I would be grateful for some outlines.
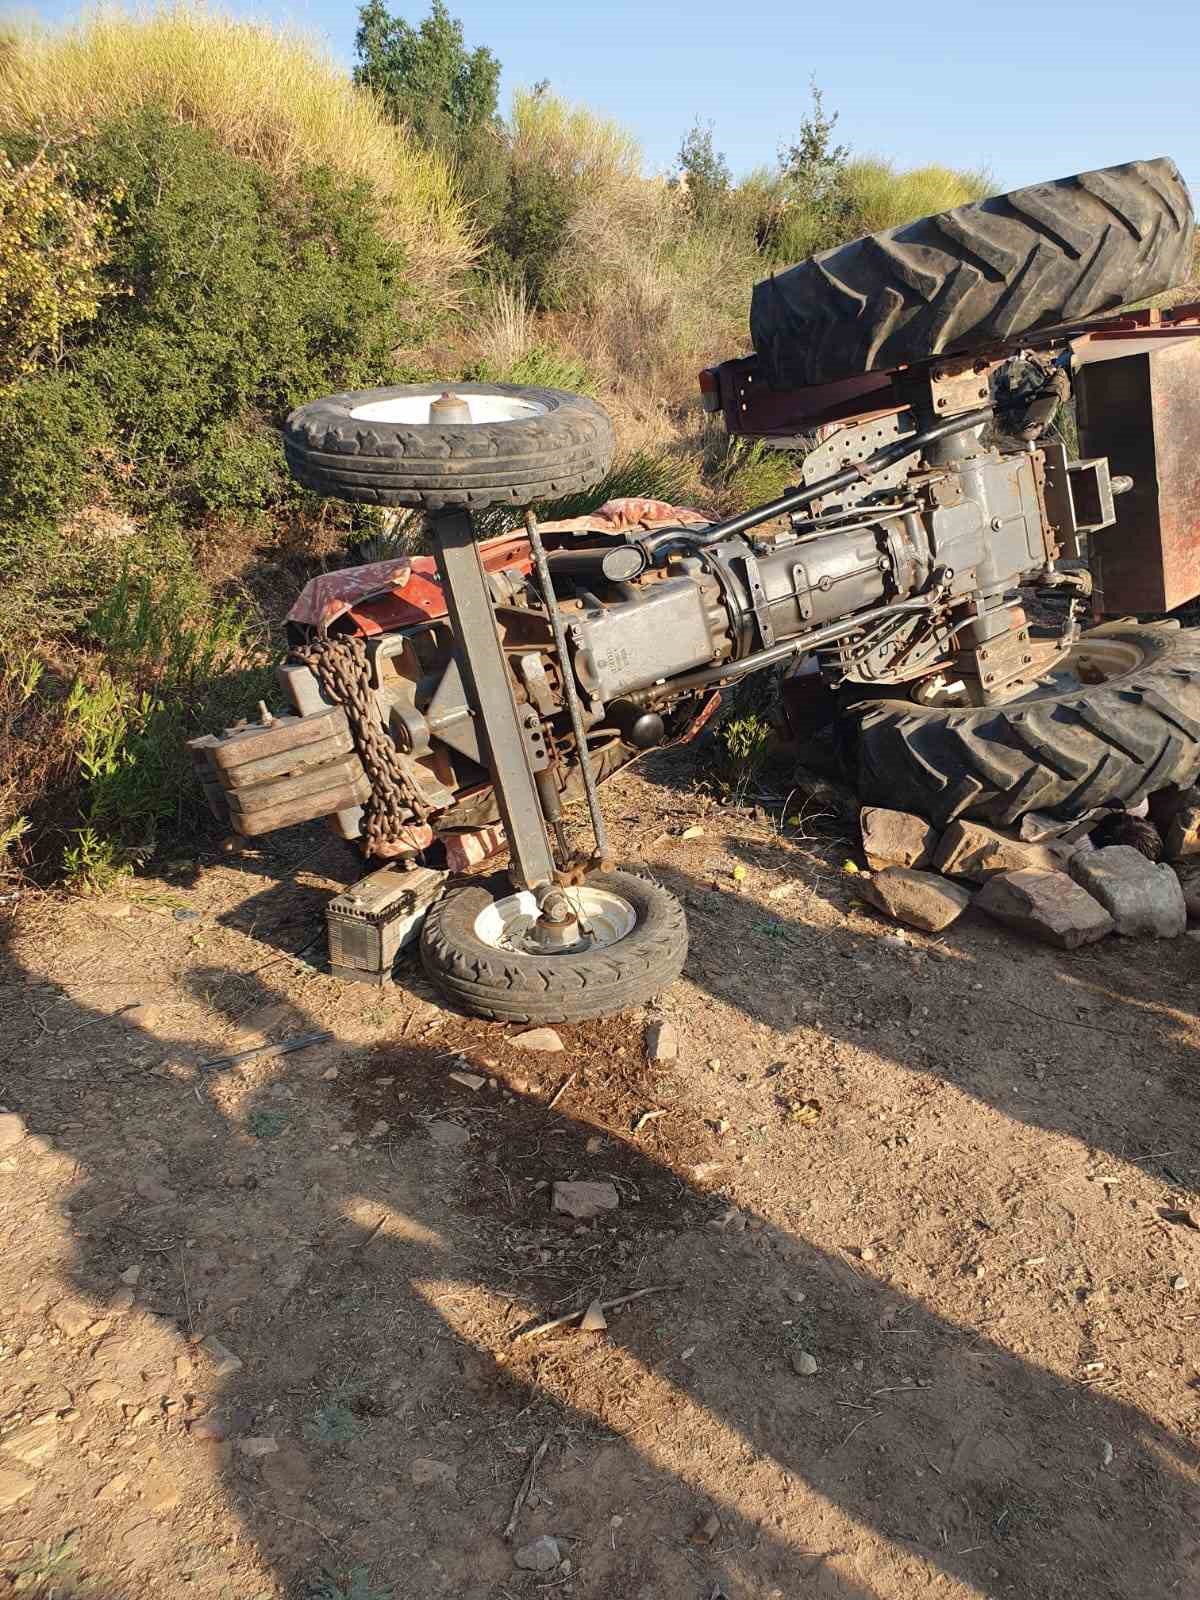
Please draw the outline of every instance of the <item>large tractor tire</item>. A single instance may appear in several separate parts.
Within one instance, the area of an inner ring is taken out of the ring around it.
[[[535,501],[556,499],[591,487],[601,480],[611,464],[615,438],[609,416],[595,401],[563,391],[513,385],[443,382],[337,394],[305,404],[289,415],[284,428],[284,450],[293,477],[323,496],[376,505],[413,507],[433,512],[456,506],[476,510],[495,505],[526,506]],[[469,421],[432,421],[429,408],[449,390],[470,409]]]
[[[1194,224],[1189,194],[1173,161],[1163,158],[1102,169],[1013,191],[849,242],[757,284],[752,295],[751,332],[767,384],[780,388],[813,385],[1011,340],[1038,329],[1087,317],[1168,290],[1186,281],[1192,258]]]
[[[861,802],[919,813],[941,826],[960,816],[1006,825],[1034,809],[1062,818],[1077,817],[1101,802],[1119,801],[1128,806],[1169,785],[1188,786],[1200,775],[1200,630],[1179,630],[1176,625],[1117,622],[1084,633],[1047,689],[998,707],[932,710],[907,701],[861,701],[849,712]]]

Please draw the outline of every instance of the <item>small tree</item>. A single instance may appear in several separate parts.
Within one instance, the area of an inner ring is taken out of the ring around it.
[[[780,244],[785,255],[805,254],[836,245],[854,231],[846,226],[851,205],[844,185],[850,152],[846,145],[832,142],[839,113],[826,113],[822,91],[813,78],[810,82],[812,109],[801,123],[797,142],[779,147],[778,158],[786,205],[780,217]]]
[[[496,121],[500,62],[485,46],[467,52],[462,23],[451,16],[443,0],[433,0],[429,14],[418,26],[390,14],[382,0],[368,0],[359,10],[354,79],[380,96],[394,119],[407,123],[421,140],[460,155]]]
[[[718,212],[727,198],[731,187],[731,174],[724,154],[714,149],[712,123],[703,124],[697,120],[682,140],[678,156],[678,175],[674,181],[686,194],[690,205],[696,217],[707,218]]]

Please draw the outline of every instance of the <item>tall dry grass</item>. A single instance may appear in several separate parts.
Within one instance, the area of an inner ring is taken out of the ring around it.
[[[951,209],[994,193],[994,179],[987,170],[961,171],[936,164],[909,170],[899,170],[889,161],[875,156],[852,159],[846,166],[843,182],[856,227],[864,234],[900,226],[909,221]]]
[[[51,137],[67,136],[152,103],[177,120],[210,130],[225,147],[287,180],[301,165],[325,165],[348,178],[368,181],[376,195],[383,230],[405,250],[414,288],[432,303],[454,303],[462,277],[477,254],[478,243],[449,165],[388,121],[367,91],[359,90],[315,42],[292,30],[244,21],[186,2],[143,11],[104,8],[69,29],[52,31],[10,23],[0,53],[0,127],[39,131]]]

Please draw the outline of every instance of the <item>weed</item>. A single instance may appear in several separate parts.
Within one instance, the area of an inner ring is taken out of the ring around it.
[[[231,601],[210,604],[194,577],[188,572],[171,572],[163,582],[124,567],[111,590],[89,618],[88,631],[105,652],[109,666],[136,684],[152,682],[161,689],[185,688],[206,681],[230,669],[245,651],[247,626],[243,612]]]
[[[376,1589],[372,1586],[367,1566],[359,1565],[351,1569],[343,1579],[325,1569],[303,1588],[301,1600],[394,1600],[394,1589],[390,1586],[385,1589]]]
[[[357,1437],[359,1430],[358,1420],[349,1406],[339,1399],[331,1398],[327,1403],[313,1412],[305,1429],[305,1438],[311,1442],[326,1444],[345,1444]]]
[[[88,896],[102,896],[111,892],[120,881],[131,874],[133,869],[129,852],[113,839],[98,833],[93,827],[87,826],[74,832],[75,843],[64,848],[62,861],[65,886],[72,893]]]
[[[260,1139],[272,1139],[281,1136],[288,1125],[288,1116],[280,1111],[262,1108],[250,1111],[246,1123],[247,1131],[254,1137]]]
[[[71,1591],[59,1586],[71,1582],[77,1571],[78,1558],[75,1548],[78,1536],[77,1531],[73,1530],[59,1538],[46,1541],[12,1571],[12,1594],[27,1594],[64,1595]]]

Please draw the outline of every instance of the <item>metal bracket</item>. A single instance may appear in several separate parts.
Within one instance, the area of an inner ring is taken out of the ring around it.
[[[761,648],[769,648],[774,642],[774,631],[770,616],[770,609],[758,562],[753,553],[747,552],[742,559],[749,593],[758,630]]]
[[[478,737],[484,750],[512,858],[510,872],[516,886],[536,890],[553,883],[555,867],[528,751],[493,610],[490,587],[479,556],[471,515],[464,510],[450,510],[432,516],[428,527],[453,631],[455,654]]]

